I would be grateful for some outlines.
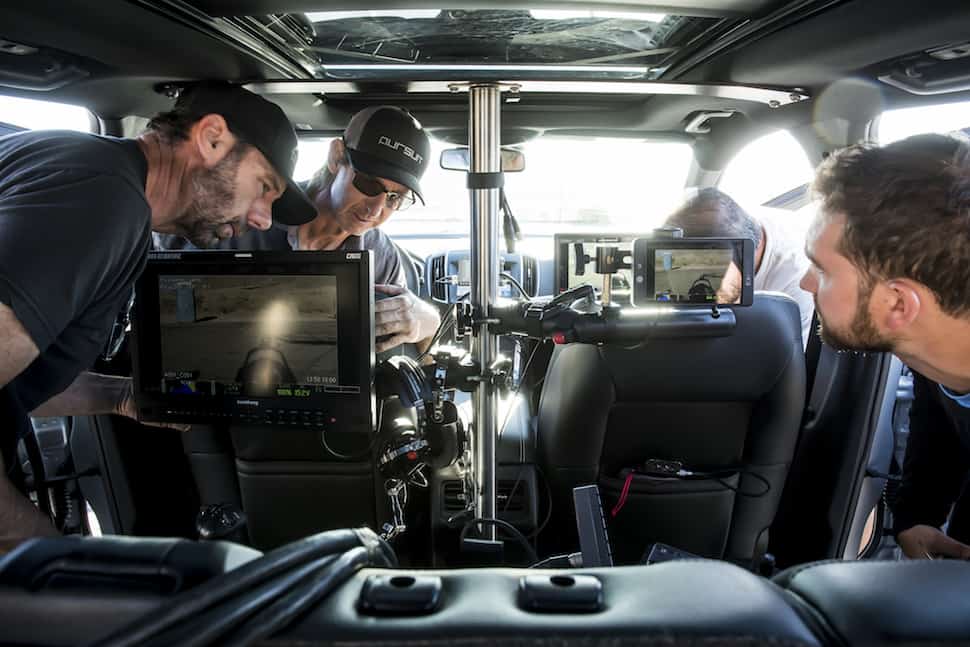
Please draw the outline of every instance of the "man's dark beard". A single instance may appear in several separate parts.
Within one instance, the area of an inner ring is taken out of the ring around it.
[[[868,304],[874,288],[874,284],[860,285],[857,301],[857,308],[847,334],[835,331],[830,328],[825,327],[816,299],[816,310],[819,314],[818,332],[823,342],[838,351],[893,352],[892,344],[887,340],[879,335],[871,319],[868,309]]]
[[[236,189],[236,174],[246,147],[238,144],[212,169],[202,169],[192,180],[194,200],[175,224],[180,228],[178,234],[187,239],[196,247],[203,249],[216,246],[220,240],[215,234],[215,228],[232,220],[232,214],[228,212],[234,206]]]

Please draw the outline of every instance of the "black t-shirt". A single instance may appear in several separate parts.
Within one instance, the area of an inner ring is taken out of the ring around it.
[[[910,429],[903,469],[903,477],[893,510],[895,534],[920,523],[939,528],[945,522],[950,508],[958,499],[970,473],[970,409],[963,407],[941,391],[938,384],[914,372],[914,400],[910,413]],[[950,534],[960,541],[970,542],[966,528],[968,519],[957,519],[956,512],[951,520]]]
[[[0,301],[12,309],[41,352],[36,360],[0,392],[0,442],[9,450],[10,441],[26,431],[25,414],[69,386],[78,374],[90,367],[103,347],[110,327],[129,296],[135,279],[143,270],[150,245],[151,211],[145,197],[147,161],[134,141],[65,131],[35,131],[0,137]]]

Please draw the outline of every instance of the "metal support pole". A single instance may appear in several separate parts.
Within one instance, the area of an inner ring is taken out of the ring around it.
[[[471,250],[471,304],[478,319],[485,319],[497,296],[498,276],[497,249],[498,239],[497,218],[500,196],[500,188],[474,188],[470,190],[471,210],[470,246]],[[477,516],[483,519],[497,519],[496,487],[497,455],[497,392],[490,380],[483,380],[472,395],[475,414],[474,433],[476,462],[475,475],[478,487],[476,504]],[[501,173],[500,130],[500,88],[494,84],[472,85],[469,92],[469,123],[470,173]],[[498,351],[497,336],[490,332],[487,324],[479,323],[476,328],[472,343],[472,354],[484,373],[492,366]],[[493,540],[497,539],[497,527],[493,524],[485,524],[483,538]]]

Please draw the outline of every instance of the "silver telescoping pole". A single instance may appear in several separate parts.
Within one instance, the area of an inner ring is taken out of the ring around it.
[[[478,323],[472,341],[472,355],[481,368],[484,377],[473,394],[474,413],[475,473],[478,488],[476,506],[478,518],[497,519],[496,460],[498,404],[496,388],[488,377],[498,352],[498,339],[485,322]],[[478,321],[486,319],[497,296],[498,276],[497,249],[497,221],[501,189],[493,188],[470,188],[471,224],[470,238],[471,260],[471,306]],[[497,174],[501,172],[500,129],[500,88],[494,84],[471,85],[469,93],[469,135],[470,161],[469,170],[471,174]],[[498,535],[495,524],[483,524],[483,539],[495,540]]]

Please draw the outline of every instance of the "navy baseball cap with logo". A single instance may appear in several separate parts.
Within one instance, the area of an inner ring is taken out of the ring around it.
[[[420,183],[420,179],[428,166],[430,154],[430,139],[420,123],[406,111],[397,107],[384,105],[366,108],[353,116],[344,133],[343,140],[351,164],[354,169],[371,176],[390,180],[406,186],[424,203]]]
[[[181,93],[176,103],[176,109],[186,110],[191,116],[200,117],[210,114],[219,114],[224,118],[230,130],[237,136],[260,151],[286,182],[286,190],[273,204],[272,216],[274,220],[287,225],[301,225],[316,218],[316,208],[292,179],[297,157],[297,139],[294,129],[279,106],[243,88],[226,83],[201,83],[188,88]]]

